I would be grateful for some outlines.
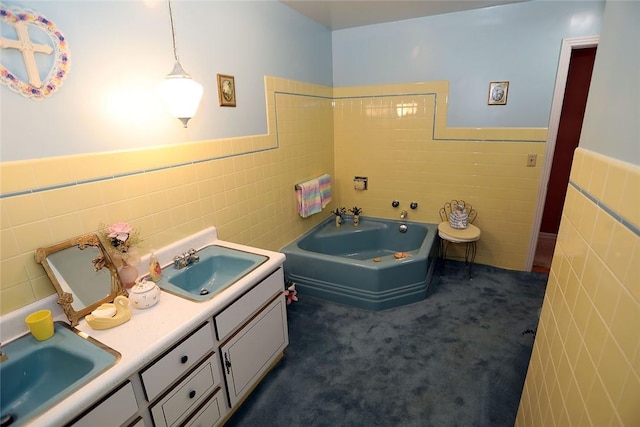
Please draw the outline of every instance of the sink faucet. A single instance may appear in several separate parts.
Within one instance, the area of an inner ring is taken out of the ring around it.
[[[407,218],[407,212],[406,210],[402,210],[400,216],[401,219],[403,220]]]
[[[192,248],[188,250],[189,251],[184,253],[177,255],[173,258],[173,264],[175,269],[181,269],[191,265],[199,261],[199,255],[197,255],[196,250]]]

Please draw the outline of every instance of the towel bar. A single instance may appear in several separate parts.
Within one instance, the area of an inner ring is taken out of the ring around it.
[[[301,185],[299,184],[295,184],[294,186],[294,190],[297,191],[302,189]]]
[[[294,191],[297,191],[302,189],[301,185],[299,184],[295,184],[294,187]],[[319,177],[317,178],[322,178],[324,175]],[[328,175],[327,176],[328,178]]]

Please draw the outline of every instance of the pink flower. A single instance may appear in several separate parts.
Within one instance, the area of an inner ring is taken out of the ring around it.
[[[295,289],[295,284],[293,284],[286,289],[284,293],[287,300],[285,304],[290,305],[292,301],[298,301],[297,292]]]
[[[129,234],[133,229],[128,223],[120,222],[114,224],[108,228],[109,233],[107,237],[110,238],[116,238],[121,241],[126,241],[129,236]]]

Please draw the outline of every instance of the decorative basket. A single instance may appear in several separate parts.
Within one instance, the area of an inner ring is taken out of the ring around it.
[[[466,229],[468,225],[468,214],[464,211],[464,207],[460,205],[456,206],[454,211],[450,213],[449,217],[449,221],[451,228],[456,229]]]

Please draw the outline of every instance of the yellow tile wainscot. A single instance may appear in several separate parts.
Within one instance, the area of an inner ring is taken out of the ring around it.
[[[327,211],[339,206],[362,206],[366,215],[395,219],[397,212],[390,207],[391,200],[418,201],[421,208],[411,212],[411,220],[437,222],[437,207],[450,197],[468,200],[479,212],[478,224],[484,232],[478,248],[477,262],[514,269],[524,269],[543,159],[546,129],[463,129],[446,127],[446,100],[449,86],[447,81],[341,88],[332,88],[272,77],[265,77],[268,134],[132,150],[0,163],[1,210],[2,214],[0,313],[7,313],[54,292],[41,268],[32,260],[36,248],[96,230],[99,224],[126,220],[143,232],[145,252],[215,224],[224,240],[276,250],[316,225],[324,216],[303,220],[296,215],[292,185],[326,172],[334,177],[334,200]],[[370,177],[369,191],[353,192],[352,180],[354,175]],[[526,154],[539,154],[536,168],[525,168]]]
[[[639,424],[640,370],[640,268],[635,261],[640,258],[640,219],[638,215],[640,168],[578,147],[575,153],[569,186],[539,325],[515,426],[543,426],[593,425],[630,426]]]

